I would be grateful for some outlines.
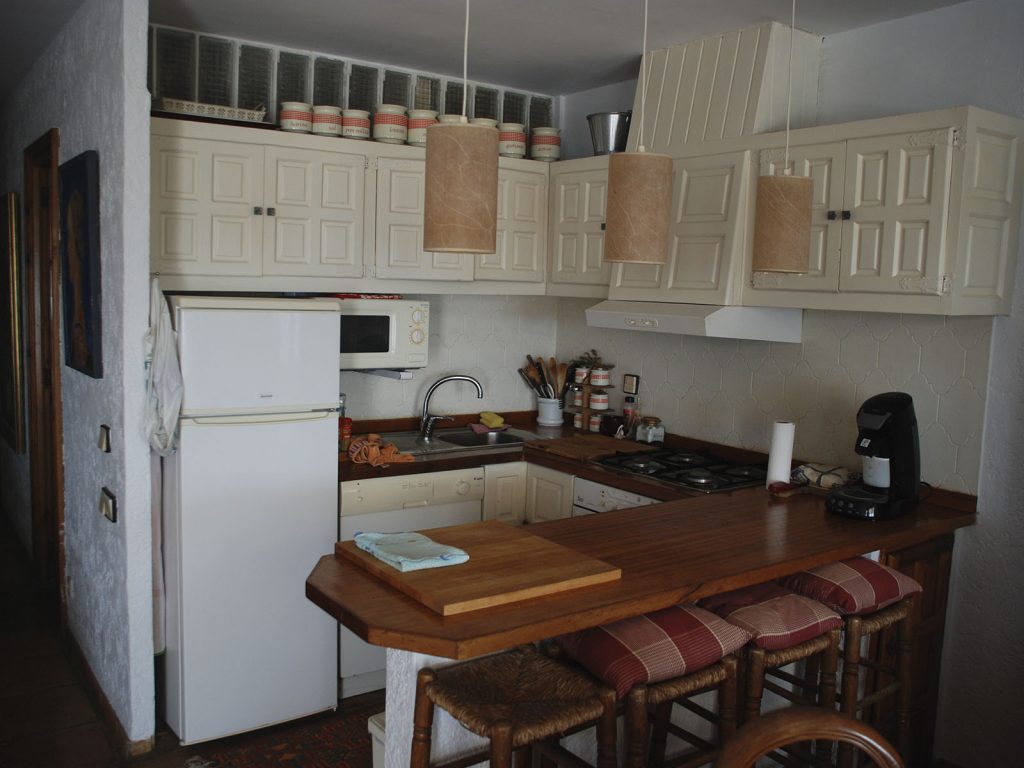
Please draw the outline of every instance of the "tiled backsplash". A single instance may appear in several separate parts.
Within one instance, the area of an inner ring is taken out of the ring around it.
[[[413,381],[402,382],[351,372],[341,372],[341,391],[347,394],[348,415],[357,419],[419,416],[426,388],[443,375],[460,372],[480,379],[486,398],[478,400],[471,385],[453,382],[437,390],[431,407],[437,414],[535,409],[535,399],[515,372],[529,352],[567,360],[594,347],[613,368],[612,408],[621,410],[621,373],[641,375],[640,412],[659,416],[670,432],[767,452],[773,420],[792,420],[797,424],[794,454],[803,459],[861,467],[854,450],[856,409],[869,396],[894,389],[912,394],[919,423],[923,480],[936,486],[977,494],[992,318],[805,311],[802,344],[767,343],[588,328],[583,311],[597,300],[536,297],[422,296],[431,303],[430,366],[416,372]]]
[[[588,328],[583,312],[594,300],[561,299],[559,304],[557,354],[561,360],[595,347],[606,362],[614,364],[613,383],[620,387],[623,372],[641,375],[640,413],[659,416],[669,432],[767,452],[773,420],[790,420],[796,423],[795,455],[801,459],[861,467],[854,450],[856,410],[866,398],[885,391],[905,391],[913,397],[921,441],[922,479],[935,486],[977,494],[992,318],[952,317],[843,312],[804,311],[802,344],[789,344],[707,338]]]

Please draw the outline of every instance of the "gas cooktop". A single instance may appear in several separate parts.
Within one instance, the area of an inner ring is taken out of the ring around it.
[[[704,451],[682,451],[666,449],[649,452],[628,454],[620,453],[597,461],[603,466],[635,475],[650,477],[671,485],[702,493],[710,493],[763,485],[766,478],[766,464],[733,462]]]

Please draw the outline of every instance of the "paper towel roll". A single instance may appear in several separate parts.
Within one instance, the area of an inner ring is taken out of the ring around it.
[[[795,426],[794,422],[775,421],[773,425],[766,481],[766,486],[776,482],[789,482],[790,478],[795,431]]]

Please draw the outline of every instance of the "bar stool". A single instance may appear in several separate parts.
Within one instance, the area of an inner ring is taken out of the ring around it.
[[[857,557],[788,576],[779,582],[786,587],[829,606],[844,616],[843,667],[839,701],[840,712],[856,718],[862,710],[890,697],[896,697],[895,736],[900,752],[906,757],[909,753],[913,626],[913,596],[922,592],[922,586],[911,577],[864,557]],[[897,633],[894,666],[884,665],[862,657],[862,640],[894,626]],[[860,677],[861,666],[873,671],[877,675],[871,690],[861,690]],[[848,746],[840,745],[839,765],[845,768],[853,764],[853,752]],[[878,682],[884,676],[892,681],[883,685]]]
[[[766,583],[706,598],[699,604],[750,633],[752,637],[745,654],[742,717],[743,722],[759,717],[764,691],[768,690],[797,705],[834,708],[841,618],[823,605],[773,583]],[[831,758],[822,750],[816,750],[815,760],[818,765],[827,765]],[[789,672],[783,668],[800,661],[805,661],[804,673]],[[809,762],[810,754],[800,757]],[[793,689],[783,686],[781,682],[788,683]]]
[[[545,742],[545,755],[562,765],[578,766],[583,762],[557,744],[557,737],[586,725],[597,725],[597,768],[616,768],[616,720],[614,691],[593,681],[589,676],[546,657],[531,646],[522,646],[512,650],[443,667],[422,669],[418,674],[414,710],[414,727],[410,766],[414,768],[429,768],[434,707],[441,707],[471,732],[490,740],[489,751],[447,762],[444,766],[469,766],[488,758],[492,768],[510,768],[514,752],[517,766],[527,766],[532,745]]]
[[[641,768],[645,765],[702,765],[714,759],[720,746],[736,728],[737,659],[733,654],[749,641],[747,632],[692,604],[682,604],[556,638],[555,642],[565,655],[614,688],[626,720],[626,765],[630,768]],[[717,738],[711,742],[670,722],[674,704],[679,704],[712,723],[717,728]],[[668,732],[682,738],[691,748],[666,760],[665,754]],[[691,700],[696,694],[718,691],[717,714]],[[650,741],[647,733],[652,719],[654,724]]]

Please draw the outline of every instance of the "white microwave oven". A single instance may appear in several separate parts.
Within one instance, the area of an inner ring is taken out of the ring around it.
[[[340,369],[347,370],[422,368],[428,364],[429,302],[394,299],[340,299],[339,304],[340,310]]]

